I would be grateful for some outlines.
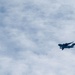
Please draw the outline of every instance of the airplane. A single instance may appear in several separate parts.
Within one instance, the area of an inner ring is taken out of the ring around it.
[[[60,49],[64,50],[66,48],[73,48],[75,44],[75,43],[71,42],[69,43],[59,44],[57,45],[61,48]]]

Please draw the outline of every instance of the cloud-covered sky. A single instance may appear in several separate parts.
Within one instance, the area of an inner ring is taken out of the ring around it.
[[[0,0],[0,75],[75,75],[75,48],[70,49],[66,49],[63,51],[59,49],[58,44],[59,43],[63,43],[68,42],[75,41],[75,1],[73,0]]]

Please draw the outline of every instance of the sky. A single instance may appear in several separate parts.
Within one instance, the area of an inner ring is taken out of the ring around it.
[[[70,49],[66,49],[62,51],[58,46],[59,43],[63,43],[75,41],[75,1],[73,0],[0,0],[0,75],[75,75],[75,47]]]

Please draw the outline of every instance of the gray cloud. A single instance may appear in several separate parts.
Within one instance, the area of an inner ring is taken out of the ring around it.
[[[75,5],[73,0],[70,1],[66,0],[60,0],[62,1],[56,0],[45,0],[47,1],[41,0],[19,0],[8,1],[3,0],[1,1],[0,2],[0,41],[0,66],[1,66],[0,70],[0,74],[3,75],[68,75],[75,75],[74,68],[75,70],[75,64],[74,66],[75,61],[74,56],[75,58],[75,53],[74,49],[67,49],[63,51],[60,50],[58,46],[58,43],[61,43],[74,41],[75,36],[74,35],[75,31],[74,26],[75,28],[75,21],[74,23],[75,17],[75,13],[74,9]]]

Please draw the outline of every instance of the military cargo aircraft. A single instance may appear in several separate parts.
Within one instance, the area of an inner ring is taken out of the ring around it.
[[[73,48],[75,44],[75,43],[71,42],[69,43],[59,44],[57,45],[61,48],[60,49],[64,50],[66,48]]]

